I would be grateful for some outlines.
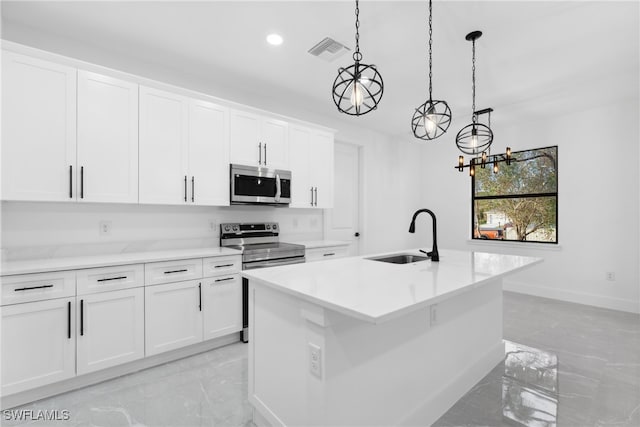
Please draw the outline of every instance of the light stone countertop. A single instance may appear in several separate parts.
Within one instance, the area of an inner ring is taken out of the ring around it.
[[[283,292],[334,311],[372,323],[381,323],[418,309],[452,297],[492,280],[541,262],[542,258],[467,251],[440,250],[440,262],[434,262],[430,260],[406,264],[394,264],[366,259],[389,254],[381,254],[335,259],[312,263],[287,265],[264,269],[243,271],[242,276]],[[417,249],[390,253],[407,253],[422,255]]]
[[[292,243],[304,245],[306,249],[310,249],[330,247],[339,246],[347,246],[351,243],[347,241],[331,240],[315,240],[313,241],[293,241],[289,243]]]
[[[227,248],[214,247],[210,248],[179,249],[109,254],[67,257],[58,257],[9,261],[3,261],[0,267],[0,275],[10,275],[36,273],[110,266],[175,260],[184,259],[214,257],[230,255],[241,255],[240,251]]]

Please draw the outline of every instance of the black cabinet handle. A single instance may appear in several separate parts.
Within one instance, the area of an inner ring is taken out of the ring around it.
[[[235,278],[232,277],[226,277],[228,278],[216,279],[215,282],[220,282],[232,280]]]
[[[184,201],[187,202],[187,177],[185,174],[184,181]]]
[[[267,145],[265,142],[264,147],[264,164],[267,165]]]
[[[177,273],[186,272],[189,270],[185,269],[181,269],[179,270],[165,271],[164,274],[170,274]]]
[[[67,318],[68,324],[68,339],[71,339],[71,301],[69,301],[68,304],[68,314]]]
[[[327,253],[323,254],[323,256],[333,256],[336,254],[334,253]]]
[[[259,165],[263,164],[262,163],[262,144],[260,141],[259,146]]]
[[[73,178],[72,165],[70,165],[69,168],[69,198],[73,198],[73,193],[72,186]]]
[[[192,194],[191,201],[194,202],[195,200],[195,186],[194,182],[195,178],[196,177],[192,176],[191,185],[192,183]]]
[[[81,166],[80,177],[80,194],[81,200],[83,197],[84,184],[83,181],[83,166]]]
[[[223,265],[217,265],[213,267],[215,268],[220,268],[231,267],[235,264],[225,264]]]
[[[202,295],[201,284],[200,282],[198,287],[199,289],[199,311],[202,311]]]
[[[318,192],[317,187],[314,188],[315,195],[315,199],[314,206],[318,207],[317,206],[317,202],[318,200],[317,195],[317,193],[318,195],[317,190]]]
[[[97,282],[102,282],[116,280],[120,280],[125,279],[128,277],[126,276],[118,276],[120,277],[106,278],[102,279],[98,279]]]
[[[17,292],[21,291],[24,291],[38,289],[50,288],[54,286],[55,285],[50,284],[49,285],[45,285],[29,287],[17,288],[13,290]]]
[[[84,304],[82,299],[81,298],[80,307],[80,335],[83,336],[84,334]]]
[[[313,187],[310,188],[311,194],[311,206],[313,206],[314,202],[314,198]]]
[[[354,235],[355,237],[359,237],[360,235],[359,231],[358,233],[357,231]]]

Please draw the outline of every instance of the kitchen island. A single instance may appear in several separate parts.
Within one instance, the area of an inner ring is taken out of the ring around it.
[[[254,422],[258,425],[431,425],[505,356],[502,338],[502,277],[542,261],[538,258],[475,252],[441,250],[439,263],[426,260],[404,264],[395,264],[373,259],[381,256],[355,257],[242,272],[249,281],[249,400],[254,408]],[[420,256],[418,249],[401,253]]]

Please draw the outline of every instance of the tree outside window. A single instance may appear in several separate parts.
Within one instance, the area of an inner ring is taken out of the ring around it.
[[[485,239],[530,242],[557,243],[558,239],[557,221],[558,211],[557,146],[549,147],[513,152],[511,165],[500,163],[498,172],[494,173],[490,164],[483,168],[477,166],[472,181],[472,239]]]

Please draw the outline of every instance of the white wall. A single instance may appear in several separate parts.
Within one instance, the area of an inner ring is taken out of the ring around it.
[[[82,41],[58,38],[26,28],[4,25],[2,37],[8,40],[101,66],[174,85],[333,128],[337,130],[336,140],[359,145],[363,150],[363,219],[360,250],[363,254],[416,246],[416,239],[407,232],[411,214],[419,207],[420,171],[420,147],[411,141],[396,141],[358,125],[357,118],[340,115],[329,101],[327,109],[313,111],[293,93],[284,93],[277,100],[257,93],[248,93],[245,88],[230,86],[223,80],[215,79],[215,74],[199,75],[195,70],[169,69],[93,48]],[[281,209],[254,207],[205,208],[172,206],[102,205],[3,202],[2,207],[2,248],[4,257],[29,257],[39,254],[65,255],[80,250],[89,250],[86,245],[91,245],[91,251],[160,247],[164,245],[213,244],[218,240],[207,227],[211,218],[216,222],[254,220],[280,220],[283,240],[322,239],[322,213],[314,210],[292,209],[288,213]],[[113,235],[106,237],[97,234],[99,220],[113,221]]]
[[[544,257],[544,263],[505,280],[506,289],[552,298],[640,313],[639,236],[639,140],[638,119],[640,115],[637,84],[631,83],[630,94],[636,98],[614,105],[597,106],[585,111],[572,112],[548,122],[496,127],[493,152],[502,151],[508,144],[514,151],[558,144],[559,188],[559,247],[531,244],[492,242],[470,242],[470,180],[467,169],[461,174],[452,167],[456,164],[455,131],[446,144],[423,149],[424,163],[434,166],[424,170],[425,187],[423,193],[424,204],[446,214],[440,216],[440,243],[442,247],[491,251]],[[615,272],[616,281],[606,281],[607,271]]]

